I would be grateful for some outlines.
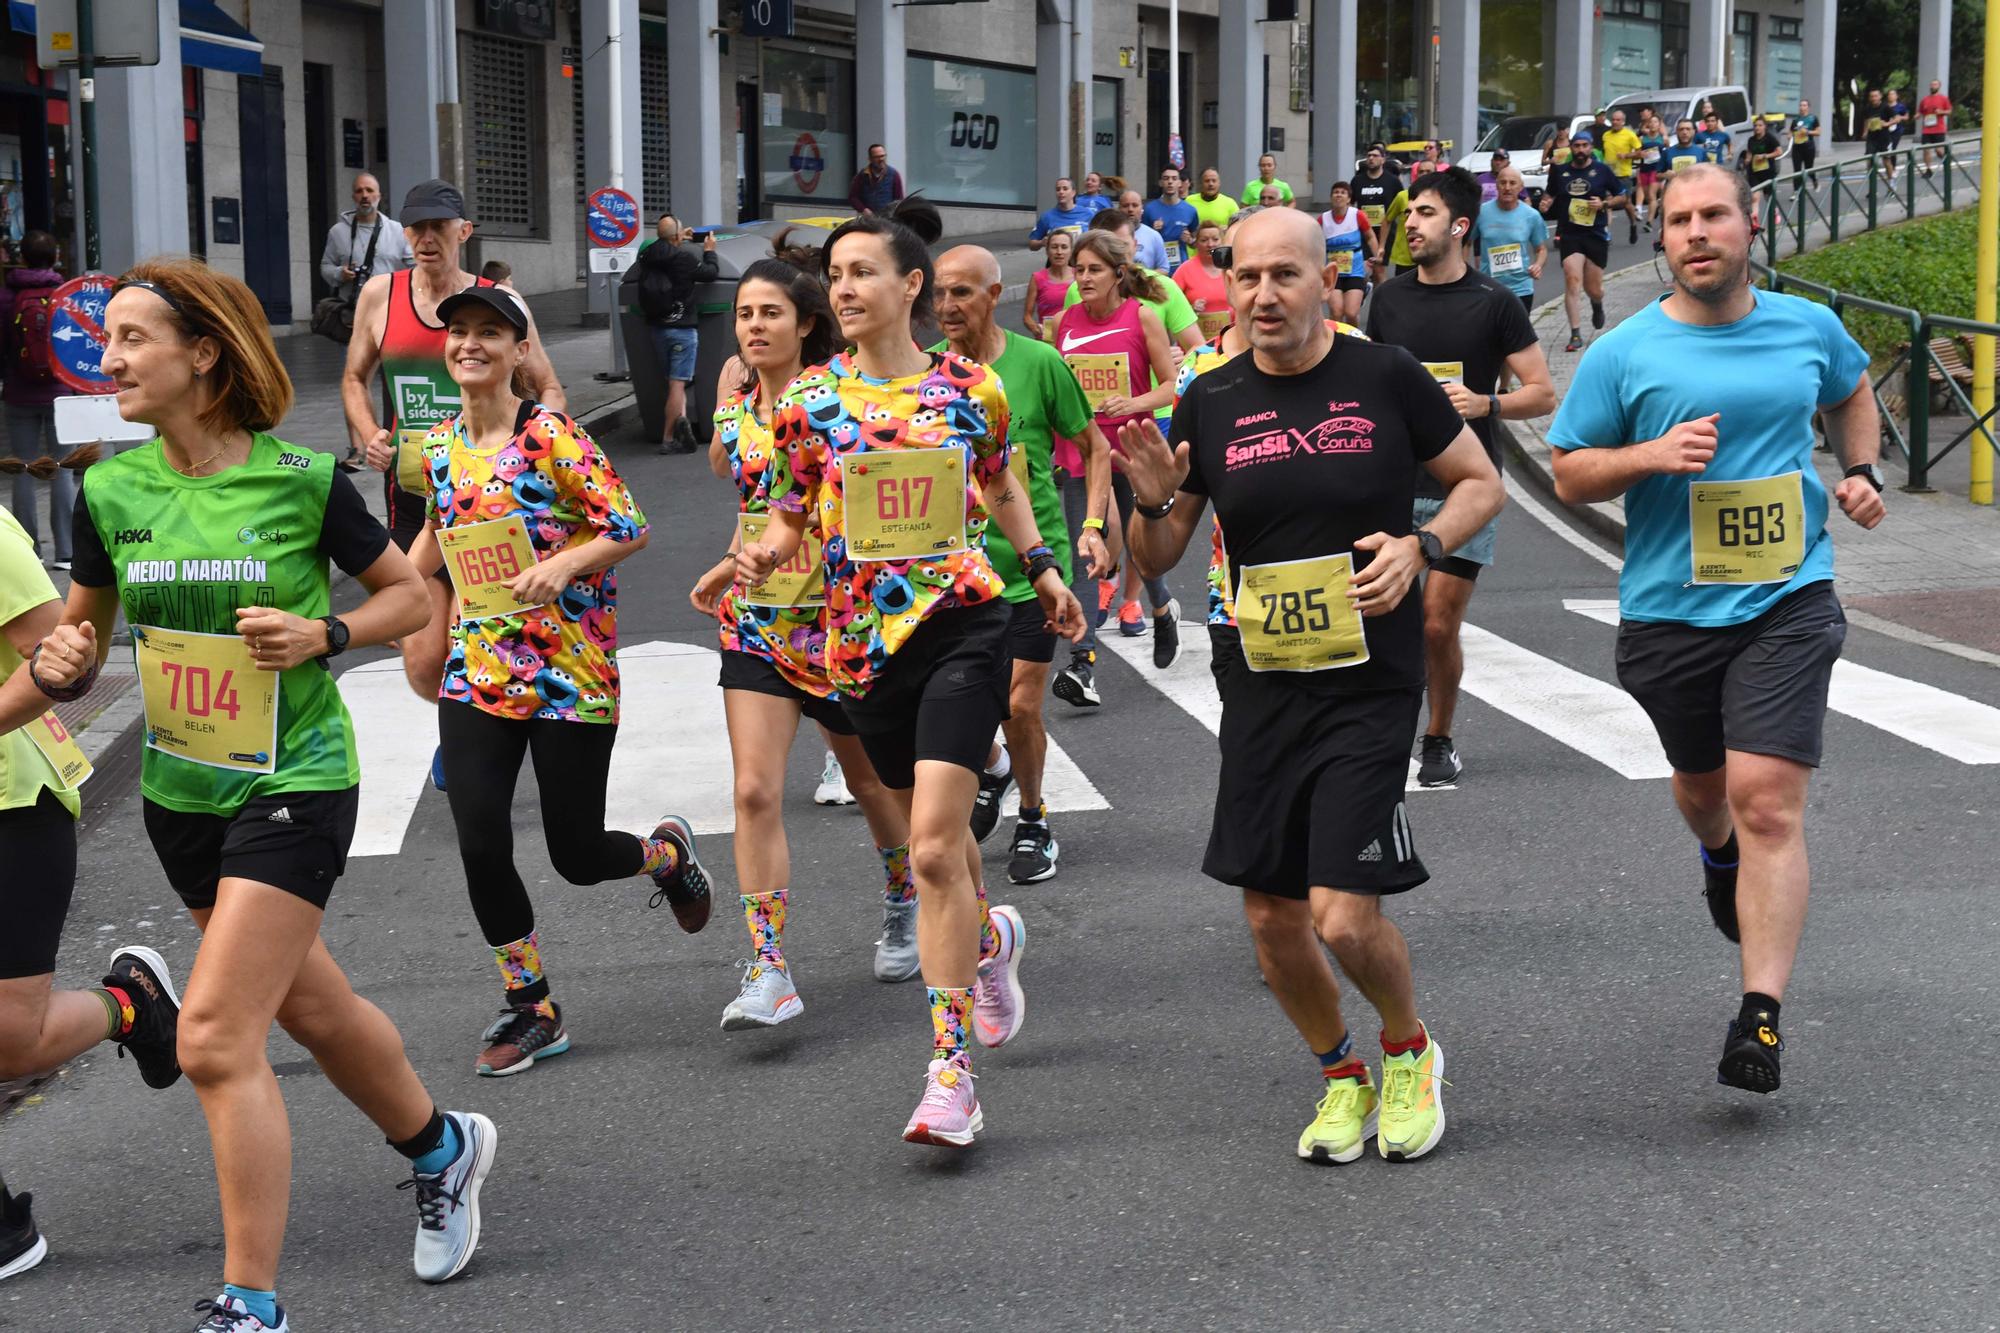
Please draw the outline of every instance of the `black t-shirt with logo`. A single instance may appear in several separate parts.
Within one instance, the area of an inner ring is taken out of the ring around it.
[[[1381,176],[1372,178],[1363,170],[1356,173],[1350,183],[1352,205],[1368,216],[1382,216],[1404,186],[1397,173],[1385,167]],[[1369,214],[1371,209],[1383,210],[1381,214]]]
[[[1437,284],[1421,283],[1417,272],[1401,275],[1379,286],[1371,302],[1366,331],[1369,338],[1404,348],[1437,377],[1448,373],[1449,363],[1459,363],[1458,380],[1472,393],[1484,397],[1493,393],[1506,358],[1539,341],[1524,307],[1512,292],[1481,272],[1469,268],[1457,282]],[[1501,466],[1497,429],[1491,414],[1467,420],[1497,469]],[[1417,494],[1425,498],[1442,499],[1445,490],[1426,470],[1418,469]]]
[[[1594,235],[1605,238],[1609,236],[1609,210],[1596,211],[1593,221],[1586,224],[1573,221],[1570,211],[1570,202],[1595,196],[1607,201],[1626,192],[1624,183],[1603,161],[1593,158],[1588,167],[1580,169],[1568,163],[1552,167],[1547,178],[1547,194],[1553,198],[1552,218],[1560,235]]]
[[[1398,347],[1335,335],[1330,352],[1310,370],[1294,376],[1271,376],[1256,368],[1254,355],[1242,355],[1194,380],[1174,413],[1169,439],[1190,444],[1190,473],[1182,489],[1209,497],[1224,531],[1231,587],[1239,586],[1242,567],[1334,555],[1352,550],[1357,540],[1379,531],[1398,538],[1410,534],[1416,469],[1449,447],[1464,424],[1441,389],[1409,353]],[[1370,660],[1355,667],[1285,675],[1300,687],[1334,694],[1413,687],[1424,681],[1422,607],[1415,583],[1393,612],[1364,620]],[[1365,569],[1371,553],[1356,551],[1355,570]]]

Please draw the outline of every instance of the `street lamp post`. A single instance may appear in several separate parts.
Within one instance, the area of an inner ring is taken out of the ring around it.
[[[2000,307],[2000,0],[1986,0],[1981,141],[1981,192],[1978,207],[1978,241],[1975,290],[1975,320],[1993,324]],[[1995,402],[1995,337],[1982,334],[1974,338],[1973,414],[1977,417],[1992,413]],[[1995,422],[1987,420],[1984,441],[1972,440],[1969,497],[1974,504],[1992,505],[1993,490]]]

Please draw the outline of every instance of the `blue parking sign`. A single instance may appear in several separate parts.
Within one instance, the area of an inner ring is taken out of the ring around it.
[[[52,295],[48,327],[51,366],[58,378],[78,392],[97,394],[115,392],[115,383],[100,369],[107,338],[104,331],[105,314],[116,280],[108,274],[86,274],[63,284]]]

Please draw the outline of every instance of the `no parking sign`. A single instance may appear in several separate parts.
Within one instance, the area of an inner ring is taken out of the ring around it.
[[[592,243],[605,249],[619,249],[631,244],[637,239],[640,227],[638,203],[632,195],[620,189],[605,187],[593,192],[587,199],[587,230]]]
[[[100,368],[107,339],[103,328],[106,311],[116,280],[108,274],[86,274],[62,284],[52,295],[48,326],[51,368],[66,385],[82,393],[103,394],[115,392],[115,384]]]

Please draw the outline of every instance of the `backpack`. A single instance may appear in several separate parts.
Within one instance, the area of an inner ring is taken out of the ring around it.
[[[49,333],[56,287],[22,289],[16,294],[13,337],[15,342],[15,370],[24,382],[49,385],[55,382]]]
[[[672,325],[684,318],[684,300],[678,299],[673,271],[673,250],[669,246],[656,258],[652,252],[667,246],[666,242],[657,241],[640,255],[639,263],[638,304],[649,323]]]

